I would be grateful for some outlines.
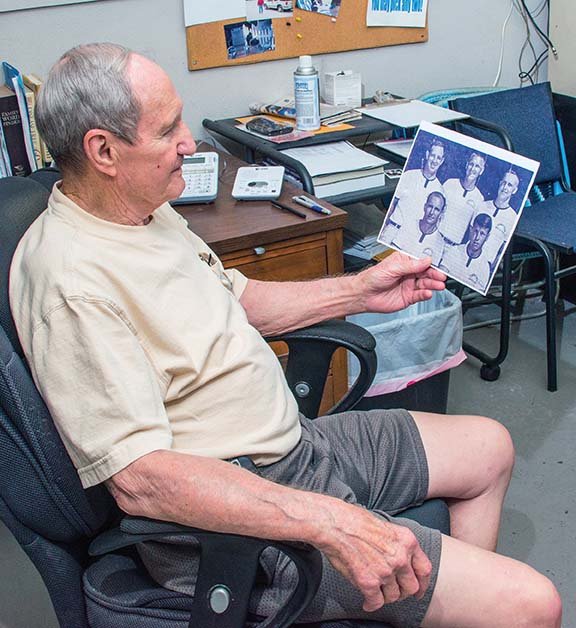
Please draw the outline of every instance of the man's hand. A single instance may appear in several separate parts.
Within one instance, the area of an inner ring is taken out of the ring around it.
[[[373,612],[386,603],[391,603],[413,596],[420,599],[428,588],[431,571],[431,563],[421,548],[414,534],[407,528],[387,522],[361,507],[334,500],[330,509],[325,511],[332,524],[325,527],[323,538],[319,543],[314,543],[326,556],[334,567],[354,585],[358,588],[364,597],[363,609],[368,612]]]
[[[363,306],[363,311],[388,313],[398,311],[417,302],[430,299],[434,291],[443,290],[445,286],[446,275],[430,266],[431,258],[413,259],[402,253],[396,252],[386,258],[378,264],[363,271],[357,275],[357,280],[362,282],[361,291]]]

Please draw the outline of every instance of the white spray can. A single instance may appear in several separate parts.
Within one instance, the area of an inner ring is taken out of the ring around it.
[[[296,128],[300,130],[309,131],[320,129],[319,81],[318,72],[313,66],[311,56],[307,55],[299,56],[299,64],[294,74],[294,85],[296,116]]]

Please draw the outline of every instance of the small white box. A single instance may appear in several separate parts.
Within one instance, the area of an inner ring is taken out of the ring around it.
[[[327,104],[340,106],[357,107],[361,106],[361,74],[350,70],[337,72],[329,72],[324,75],[324,90],[323,99]]]

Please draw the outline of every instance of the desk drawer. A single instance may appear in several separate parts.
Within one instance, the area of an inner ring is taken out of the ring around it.
[[[235,267],[248,277],[253,279],[275,281],[306,280],[328,275],[327,246],[326,236],[322,233],[273,243],[225,254],[220,257],[225,267]]]

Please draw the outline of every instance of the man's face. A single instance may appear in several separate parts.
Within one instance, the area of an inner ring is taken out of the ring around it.
[[[498,188],[498,200],[502,203],[508,203],[512,195],[513,195],[518,191],[519,181],[518,176],[511,172],[507,172],[503,177],[500,182]]]
[[[484,160],[480,155],[472,154],[468,160],[466,166],[465,176],[468,181],[475,183],[479,177],[483,174],[485,166]]]
[[[426,159],[424,169],[428,175],[435,176],[439,168],[444,162],[444,149],[442,146],[434,145],[426,152]]]
[[[491,230],[487,227],[483,227],[477,224],[473,224],[471,229],[470,240],[469,246],[471,250],[476,251],[481,250],[483,245],[487,238]]]
[[[424,206],[424,221],[429,224],[432,225],[436,224],[440,217],[443,211],[444,207],[444,203],[442,198],[438,195],[430,195],[426,202]]]
[[[139,211],[151,212],[165,202],[176,198],[183,192],[184,184],[181,168],[184,156],[195,152],[196,146],[188,128],[182,120],[182,103],[166,73],[158,66],[145,58],[133,55],[128,66],[128,75],[133,91],[141,106],[141,114],[137,132],[137,139],[133,145],[121,141],[116,144],[118,158],[116,183],[123,202]]]

